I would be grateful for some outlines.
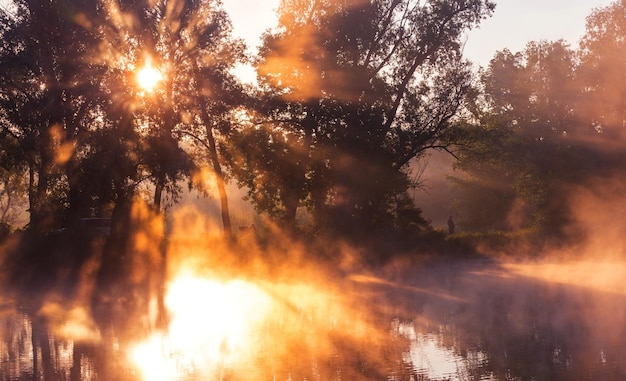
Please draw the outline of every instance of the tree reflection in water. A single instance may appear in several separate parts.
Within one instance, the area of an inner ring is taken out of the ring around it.
[[[390,276],[367,274],[348,276],[336,287],[329,288],[333,293],[340,291],[346,295],[322,294],[316,298],[316,285],[298,290],[302,298],[313,295],[307,302],[289,294],[289,287],[299,288],[302,284],[285,284],[274,288],[270,282],[257,284],[274,303],[249,336],[240,361],[223,361],[214,365],[210,372],[198,363],[178,374],[176,380],[392,380],[622,380],[626,378],[624,330],[626,326],[626,305],[623,294],[602,289],[532,277],[488,261],[476,260],[451,264],[433,264],[404,268]],[[0,311],[0,380],[135,380],[143,377],[129,360],[128,353],[134,344],[117,334],[116,321],[100,329],[102,340],[96,343],[87,343],[57,336],[49,330],[45,322],[18,308],[15,303],[4,301]],[[203,295],[196,295],[198,304],[202,303]]]

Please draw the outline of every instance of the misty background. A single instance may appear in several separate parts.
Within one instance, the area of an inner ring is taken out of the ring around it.
[[[624,271],[624,198],[626,0],[598,4],[577,25],[579,40],[533,38],[516,47],[498,46],[485,62],[468,61],[473,32],[487,32],[498,11],[498,2],[487,0],[422,1],[404,0],[282,0],[274,6],[255,49],[233,29],[234,9],[219,1],[13,0],[0,5],[0,378],[61,380],[162,378],[251,379],[505,379],[624,379]],[[435,372],[436,364],[424,365],[435,353],[449,370]],[[142,72],[152,81],[138,81]]]

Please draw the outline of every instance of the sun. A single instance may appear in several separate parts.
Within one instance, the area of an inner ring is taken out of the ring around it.
[[[163,78],[161,72],[157,69],[151,66],[151,62],[146,62],[145,66],[140,69],[136,73],[136,78],[137,82],[142,89],[146,91],[150,91],[154,89]]]

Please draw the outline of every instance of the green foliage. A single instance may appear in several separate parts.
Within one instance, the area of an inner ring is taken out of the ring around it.
[[[568,223],[567,189],[584,184],[594,176],[611,176],[623,169],[624,127],[624,60],[620,59],[626,34],[625,3],[620,1],[592,12],[578,52],[563,42],[530,42],[522,52],[498,51],[475,88],[471,68],[460,53],[461,35],[493,12],[494,3],[483,0],[443,1],[283,1],[279,9],[280,26],[266,34],[256,62],[260,87],[255,93],[240,84],[230,70],[245,59],[243,43],[232,38],[230,21],[217,1],[168,2],[130,1],[95,2],[84,0],[33,2],[19,0],[12,11],[0,11],[0,160],[4,199],[11,193],[28,197],[32,226],[43,230],[91,214],[108,214],[146,189],[154,190],[154,204],[159,208],[162,191],[175,200],[181,182],[197,167],[209,165],[221,183],[222,206],[227,207],[224,185],[230,177],[247,188],[249,201],[261,212],[289,226],[296,226],[296,212],[306,210],[314,228],[355,235],[392,228],[402,232],[428,231],[428,223],[407,196],[416,183],[409,175],[409,163],[431,149],[458,148],[459,166],[466,174],[457,178],[460,212],[458,223],[473,231],[530,230],[559,235]],[[168,66],[165,82],[151,94],[141,93],[133,83],[133,70],[151,58],[154,64]],[[466,121],[460,119],[461,109],[472,113]]]
[[[584,129],[573,112],[578,94],[571,83],[575,67],[575,54],[561,41],[553,43],[530,43],[524,52],[515,55],[505,50],[496,55],[482,76],[485,97],[484,112],[479,115],[479,125],[469,126],[467,136],[469,149],[461,151],[459,166],[469,174],[469,178],[460,177],[454,181],[463,189],[460,204],[463,209],[464,224],[476,230],[500,229],[505,230],[527,229],[533,227],[556,233],[567,224],[567,209],[564,202],[564,189],[576,176],[578,164],[570,159],[575,149],[575,137],[580,135]]]
[[[626,117],[623,103],[626,99],[626,82],[624,75],[626,68],[626,62],[623,57],[623,52],[626,47],[626,2],[620,0],[612,3],[607,6],[595,9],[587,19],[587,25],[586,32],[581,41],[580,46],[581,63],[578,71],[578,75],[584,94],[584,98],[578,106],[583,113],[588,116],[594,128],[600,131],[611,139],[624,141],[624,121]]]
[[[422,211],[414,204],[413,200],[407,193],[403,193],[396,198],[395,203],[395,218],[396,228],[405,233],[410,234],[414,234],[423,231],[430,230],[430,222],[422,215]]]
[[[459,186],[459,204],[464,225],[473,230],[497,229],[514,231],[530,229],[542,236],[560,237],[567,233],[573,210],[569,200],[571,190],[600,178],[612,177],[623,172],[623,162],[619,157],[624,148],[623,107],[626,96],[623,90],[623,61],[616,58],[616,52],[620,51],[626,34],[626,24],[623,17],[625,2],[617,2],[610,6],[595,10],[589,18],[580,51],[573,51],[564,41],[550,42],[530,42],[524,51],[513,54],[507,50],[497,53],[481,76],[483,95],[476,97],[473,119],[464,126],[462,136],[465,140],[458,165],[468,176],[460,176],[454,180]]]
[[[431,148],[450,145],[450,121],[458,112],[470,88],[470,68],[461,58],[459,40],[463,31],[476,25],[492,11],[494,5],[487,1],[435,1],[417,5],[407,1],[374,1],[319,2],[283,1],[279,10],[280,28],[266,35],[257,63],[260,81],[266,94],[256,106],[260,122],[243,127],[239,139],[242,151],[257,134],[264,143],[251,149],[253,153],[243,153],[234,172],[241,184],[250,188],[250,197],[260,210],[293,225],[298,207],[306,206],[317,224],[335,231],[362,232],[388,225],[408,226],[407,215],[394,213],[397,203],[414,184],[407,176],[408,163]],[[415,225],[422,225],[419,216],[413,215]]]
[[[494,256],[504,255],[519,256],[521,252],[531,256],[534,252],[538,255],[542,252],[543,246],[546,243],[545,238],[537,234],[539,232],[532,230],[502,231],[503,230],[489,230],[481,232],[462,232],[446,237],[446,243],[451,247],[466,248],[466,253],[473,253],[479,255],[489,256],[496,255]]]
[[[0,75],[2,122],[0,126],[3,135],[11,138],[15,144],[14,157],[19,160],[21,170],[27,168],[30,172],[28,190],[30,205],[31,227],[36,228],[54,223],[52,216],[57,216],[58,206],[68,206],[68,199],[78,193],[73,187],[77,184],[72,179],[73,169],[78,158],[74,147],[79,147],[86,132],[85,122],[94,116],[90,112],[103,100],[96,95],[100,84],[103,67],[92,62],[91,55],[98,45],[97,33],[73,18],[78,15],[88,20],[98,20],[100,9],[93,2],[76,0],[68,3],[48,2],[35,3],[24,1],[14,1],[15,8],[3,8],[1,21],[4,38],[0,54],[0,62],[4,69]]]
[[[28,194],[32,229],[45,231],[90,215],[108,215],[116,205],[126,204],[140,193],[141,187],[155,188],[155,206],[159,209],[161,197],[156,197],[166,190],[174,200],[179,191],[179,181],[190,174],[193,166],[188,154],[181,147],[181,131],[212,123],[207,116],[228,114],[232,109],[222,106],[232,97],[236,83],[228,71],[243,55],[243,44],[230,38],[231,27],[227,16],[215,1],[162,2],[158,3],[142,1],[106,2],[84,0],[33,2],[18,0],[10,7],[0,9],[0,31],[3,37],[0,49],[0,131],[2,168],[14,174],[29,173]],[[165,83],[152,94],[143,94],[134,82],[134,70],[150,58],[167,71]],[[202,121],[189,118],[204,110]],[[209,93],[223,101],[209,103]]]

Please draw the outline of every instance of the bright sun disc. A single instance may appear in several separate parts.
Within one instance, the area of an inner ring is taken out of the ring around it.
[[[147,91],[153,90],[162,78],[162,75],[160,71],[154,68],[148,63],[142,68],[137,72],[137,82],[141,88]]]

